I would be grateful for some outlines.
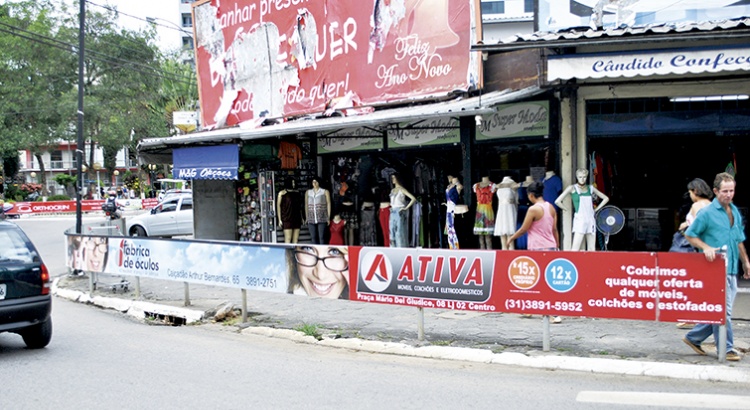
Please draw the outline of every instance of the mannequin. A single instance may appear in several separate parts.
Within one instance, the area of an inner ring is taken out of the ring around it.
[[[285,243],[298,243],[299,235],[303,217],[301,212],[302,208],[300,193],[297,191],[295,181],[291,178],[284,181],[284,189],[278,193],[276,204],[276,212],[279,224],[283,230]]]
[[[559,208],[554,202],[560,195],[562,191],[562,179],[551,170],[546,172],[544,180],[543,197],[546,202],[551,203],[555,206],[556,210],[559,214]]]
[[[496,187],[496,193],[498,200],[498,206],[495,223],[494,235],[500,237],[502,250],[511,250],[515,249],[515,244],[508,240],[516,231],[517,219],[517,208],[518,200],[516,190],[517,185],[512,178],[506,176]]]
[[[559,208],[569,211],[563,204],[565,198],[570,194],[573,204],[574,210],[573,225],[572,229],[573,235],[572,251],[580,251],[584,237],[586,240],[586,250],[591,251],[595,251],[595,214],[598,209],[608,204],[609,198],[598,190],[592,185],[587,185],[587,179],[589,174],[586,169],[580,168],[576,172],[576,184],[568,186],[555,201]],[[595,208],[593,204],[593,194],[602,199],[599,205]]]
[[[344,228],[346,224],[346,220],[342,219],[340,215],[336,214],[331,222],[329,227],[330,233],[330,238],[329,245],[344,245],[344,235],[343,237]]]
[[[494,211],[492,208],[492,197],[496,190],[496,185],[490,181],[489,176],[483,176],[480,182],[473,185],[473,190],[476,196],[477,204],[473,233],[478,236],[480,249],[492,249],[492,234],[494,233],[495,217]]]
[[[318,178],[314,177],[311,181],[312,188],[308,190],[306,194],[307,204],[307,212],[306,217],[309,231],[310,229],[311,240],[313,244],[325,244],[325,232],[328,225],[331,212],[331,201],[329,191],[321,187]]]
[[[446,204],[447,208],[446,217],[446,231],[450,250],[451,249],[459,249],[459,242],[455,227],[455,212],[457,203],[458,203],[463,186],[459,182],[458,178],[448,174],[448,179],[449,183],[445,191],[446,193]]]
[[[416,200],[415,196],[412,194],[401,185],[398,174],[391,174],[391,180],[393,187],[390,194],[390,216],[389,225],[390,247],[408,247],[408,209],[412,207]],[[404,203],[406,198],[410,198],[408,204]]]

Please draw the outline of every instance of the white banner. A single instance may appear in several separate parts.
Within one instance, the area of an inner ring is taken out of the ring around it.
[[[596,78],[607,78],[683,74],[714,73],[727,71],[750,70],[750,48],[727,48],[725,49],[704,49],[694,50],[690,49],[640,53],[634,54],[609,54],[562,56],[558,57],[550,56],[548,60],[547,81]]]

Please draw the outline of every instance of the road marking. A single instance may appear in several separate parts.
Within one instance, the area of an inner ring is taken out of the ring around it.
[[[750,409],[750,396],[741,396],[710,394],[673,393],[651,392],[629,392],[607,391],[580,391],[575,400],[579,402],[635,405],[644,406],[680,407],[689,408],[743,409]]]

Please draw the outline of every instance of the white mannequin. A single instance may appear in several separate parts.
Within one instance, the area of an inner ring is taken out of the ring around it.
[[[516,230],[518,200],[516,189],[518,185],[512,178],[506,176],[496,187],[496,192],[498,199],[498,207],[496,215],[495,236],[500,236],[501,245],[503,250],[514,250],[516,246],[512,242],[508,245],[508,240]]]
[[[572,251],[580,251],[584,236],[586,240],[586,250],[591,251],[595,251],[595,221],[594,217],[597,210],[607,204],[609,200],[608,196],[602,193],[592,185],[587,185],[588,173],[587,169],[579,168],[576,172],[576,184],[568,186],[555,201],[556,206],[566,211],[570,210],[563,203],[564,199],[575,191],[580,198],[578,208],[574,209],[573,232],[573,236]],[[600,204],[594,209],[592,199],[593,194],[602,199]]]

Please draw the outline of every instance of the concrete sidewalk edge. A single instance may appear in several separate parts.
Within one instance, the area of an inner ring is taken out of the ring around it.
[[[425,358],[495,364],[553,370],[562,370],[633,376],[644,376],[740,383],[750,383],[750,372],[725,365],[696,365],[565,356],[544,353],[536,356],[508,352],[494,353],[488,350],[471,348],[440,346],[412,346],[404,343],[382,342],[351,338],[339,339],[324,338],[320,340],[295,330],[264,327],[249,327],[241,330],[242,334],[286,339],[294,342],[367,352]],[[147,314],[181,317],[189,324],[199,322],[208,316],[202,311],[154,303],[99,296],[91,297],[86,293],[57,287],[57,278],[52,285],[52,294],[75,302],[94,305],[106,309],[112,309],[144,321]]]

